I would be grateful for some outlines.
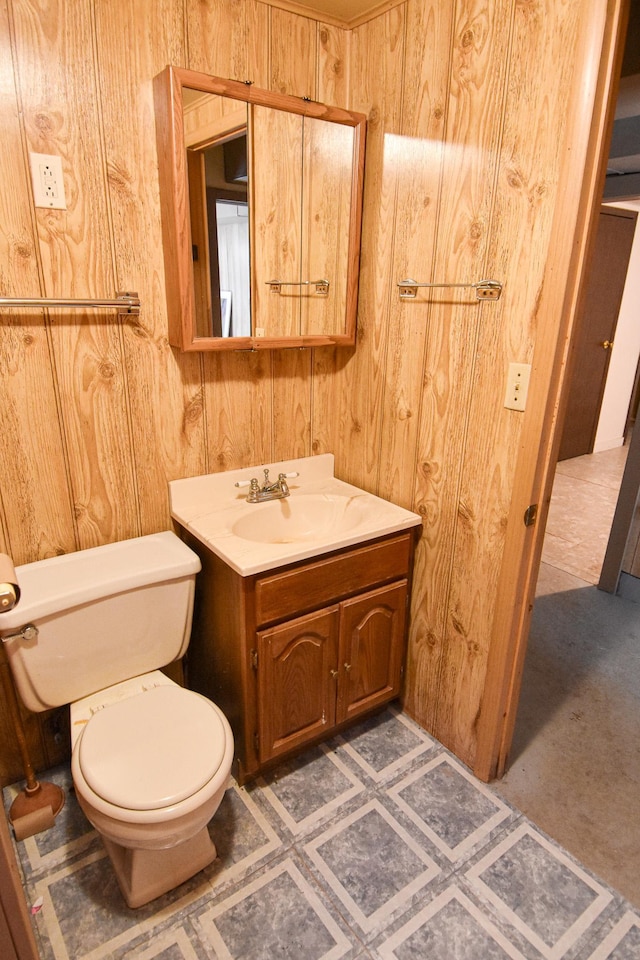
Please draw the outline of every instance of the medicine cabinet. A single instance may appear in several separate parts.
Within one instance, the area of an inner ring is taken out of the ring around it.
[[[251,349],[355,344],[355,337],[366,123],[364,115],[304,99],[272,93],[251,85],[170,66],[154,79],[163,237],[170,343],[184,351]]]

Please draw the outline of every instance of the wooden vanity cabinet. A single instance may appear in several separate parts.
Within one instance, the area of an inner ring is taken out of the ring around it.
[[[411,531],[261,574],[243,578],[187,533],[185,539],[199,555],[203,566],[198,578],[192,638],[188,654],[188,685],[216,702],[229,718],[236,739],[237,777],[241,784],[292,753],[331,735],[344,726],[398,696],[401,692],[414,535]]]

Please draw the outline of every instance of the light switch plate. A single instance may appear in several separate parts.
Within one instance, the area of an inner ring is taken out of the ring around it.
[[[525,411],[528,391],[531,368],[531,364],[521,363],[510,363],[508,372],[504,403],[505,408],[521,411]]]

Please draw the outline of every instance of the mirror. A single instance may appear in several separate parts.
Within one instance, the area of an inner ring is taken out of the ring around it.
[[[244,84],[168,66],[155,80],[156,118],[170,343],[184,350],[250,349],[295,346],[354,345],[355,334],[364,158],[365,116],[307,100],[272,93]]]

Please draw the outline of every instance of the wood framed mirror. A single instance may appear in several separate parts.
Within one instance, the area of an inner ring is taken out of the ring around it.
[[[255,349],[355,344],[366,121],[364,115],[304,99],[272,93],[243,83],[169,66],[154,81],[161,206],[170,343],[184,351]]]

